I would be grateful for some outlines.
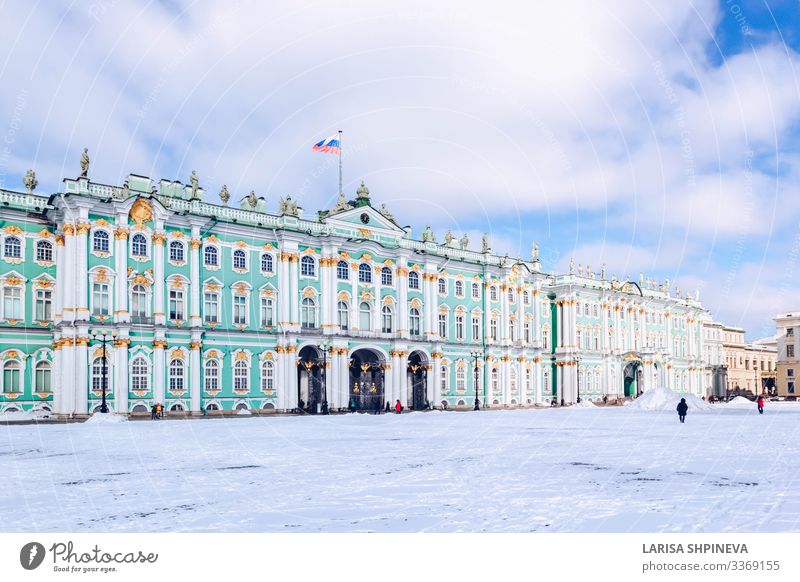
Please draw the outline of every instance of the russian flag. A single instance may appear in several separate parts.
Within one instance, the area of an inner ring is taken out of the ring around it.
[[[340,135],[336,134],[321,141],[314,145],[312,149],[319,152],[335,154],[340,154],[340,145],[339,136]]]

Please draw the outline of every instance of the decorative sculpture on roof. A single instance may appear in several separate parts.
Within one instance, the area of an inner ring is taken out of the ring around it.
[[[81,158],[80,162],[81,172],[80,177],[87,177],[89,169],[90,163],[90,159],[88,153],[88,148],[84,148]]]
[[[37,186],[38,182],[36,175],[33,169],[29,169],[24,176],[22,180],[23,184],[26,188],[28,193],[32,193]]]
[[[587,273],[589,278],[591,279],[595,279],[595,273],[593,269],[593,268],[587,266]]]
[[[369,189],[365,186],[365,182],[362,180],[360,185],[357,189],[356,193],[358,200],[369,200],[369,196],[370,194]]]
[[[487,233],[484,233],[482,237],[482,248],[481,252],[486,253],[490,252],[489,242],[489,238]]]
[[[570,258],[569,267],[569,272],[570,274],[574,274],[575,270],[574,256]]]
[[[578,266],[578,272],[580,276],[583,276],[583,273],[584,271],[582,263],[579,263]]]
[[[220,199],[222,202],[223,206],[228,206],[228,203],[230,199],[230,194],[225,184],[223,184],[219,194]]]
[[[246,199],[247,203],[252,210],[255,210],[256,207],[258,202],[258,199],[253,189],[249,194]]]
[[[384,202],[379,209],[379,213],[389,220],[394,221],[394,218],[386,206]]]
[[[532,245],[531,254],[531,258],[533,262],[535,262],[539,261],[539,247],[536,241],[533,241]]]
[[[279,212],[281,215],[298,216],[297,202],[293,201],[290,195],[287,195],[285,199],[281,197],[279,204]]]
[[[192,170],[190,177],[191,195],[190,199],[194,200],[198,198],[199,180],[195,170]]]
[[[459,243],[461,250],[467,250],[469,242],[469,239],[467,234],[465,233],[459,241]]]
[[[454,238],[450,230],[448,229],[445,235],[444,239],[445,245],[450,246],[454,239]]]
[[[601,266],[601,273],[600,271],[601,280],[605,280],[606,278],[606,266],[604,262]]]
[[[422,242],[436,242],[435,236],[431,228],[428,224],[425,229],[422,233]]]
[[[336,203],[330,212],[333,213],[337,213],[352,208],[345,198],[344,193],[340,192]]]

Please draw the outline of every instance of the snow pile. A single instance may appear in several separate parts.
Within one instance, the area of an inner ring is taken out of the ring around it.
[[[50,417],[50,413],[46,410],[38,409],[37,410],[25,411],[16,411],[0,413],[0,421],[7,422],[18,422],[29,421],[37,419],[45,419]]]
[[[740,407],[746,407],[748,408],[756,406],[756,403],[750,400],[743,396],[738,396],[727,402],[727,406]]]
[[[596,408],[597,406],[592,402],[586,399],[581,399],[581,401],[582,402],[573,404],[572,407],[585,408]]]
[[[100,412],[92,414],[84,423],[95,424],[115,424],[127,421],[127,417],[123,415],[111,413],[98,413]]]
[[[252,412],[251,414],[250,410],[242,408],[244,409],[238,409],[237,415],[246,416],[251,416]]]
[[[667,388],[656,388],[645,392],[628,405],[629,409],[648,411],[666,411],[675,412],[678,404],[682,398],[685,398],[689,411],[704,411],[712,409],[711,405],[703,400],[693,395],[689,394],[677,393]]]

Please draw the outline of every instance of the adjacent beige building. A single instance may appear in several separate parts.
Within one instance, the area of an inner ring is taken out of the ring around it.
[[[777,332],[776,336],[777,344],[777,390],[779,396],[797,396],[796,377],[800,368],[800,361],[798,361],[798,334],[800,334],[800,311],[789,313],[778,314],[775,319]]]
[[[727,390],[748,390],[754,393],[767,392],[766,388],[774,384],[774,379],[776,374],[777,348],[770,344],[769,340],[761,340],[751,343],[745,342],[745,329],[729,326],[723,326],[722,331],[724,362],[727,369]]]

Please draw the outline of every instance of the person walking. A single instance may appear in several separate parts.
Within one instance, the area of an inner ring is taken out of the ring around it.
[[[151,420],[155,420],[158,418],[157,415],[157,405],[155,404],[154,403],[151,407]]]
[[[757,404],[758,410],[760,414],[763,414],[764,408],[764,399],[763,395],[759,395],[758,399],[757,400]]]
[[[688,406],[686,402],[685,398],[681,398],[681,400],[677,406],[677,410],[679,417],[681,423],[684,423],[688,410]]]
[[[402,410],[402,406],[399,399],[396,402],[395,406],[395,410],[397,414],[400,414]]]

